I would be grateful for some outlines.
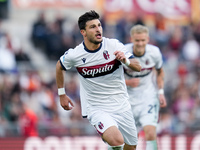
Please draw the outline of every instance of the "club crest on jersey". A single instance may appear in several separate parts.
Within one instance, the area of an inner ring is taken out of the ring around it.
[[[110,55],[109,55],[107,50],[106,49],[103,53],[104,58],[107,60],[110,58]]]
[[[99,122],[98,125],[99,128],[101,129],[105,128],[104,127],[103,123]]]
[[[147,59],[145,63],[147,66],[149,64],[149,60]]]
[[[85,63],[86,59],[87,58],[82,58],[83,63]]]

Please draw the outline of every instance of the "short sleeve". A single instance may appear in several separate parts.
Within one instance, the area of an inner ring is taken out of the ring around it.
[[[155,60],[156,60],[155,64],[156,63],[155,67],[156,69],[160,69],[162,67],[163,63],[162,55],[160,50],[158,47],[156,50],[156,54],[155,52],[156,56],[155,54],[156,58]]]
[[[70,49],[64,53],[65,54],[61,56],[60,59],[61,64],[64,70],[68,70],[72,68],[73,64],[72,59],[73,61],[72,56],[72,49]]]

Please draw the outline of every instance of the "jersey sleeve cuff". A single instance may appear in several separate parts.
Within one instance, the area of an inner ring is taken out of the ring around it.
[[[66,69],[62,63],[60,59],[60,63],[64,71],[65,70],[66,72]]]

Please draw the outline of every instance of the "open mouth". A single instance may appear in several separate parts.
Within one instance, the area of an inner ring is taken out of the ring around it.
[[[101,34],[102,33],[99,33],[95,35],[99,40],[102,36],[101,35]]]

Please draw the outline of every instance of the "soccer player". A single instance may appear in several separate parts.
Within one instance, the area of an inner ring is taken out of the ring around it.
[[[109,145],[108,149],[122,150],[124,145],[124,150],[135,150],[137,143],[137,131],[132,113],[130,104],[128,101],[128,95],[125,82],[122,63],[136,71],[140,71],[142,66],[134,59],[128,59],[134,56],[130,53],[126,52],[125,46],[116,39],[109,39],[102,36],[103,34],[101,23],[99,19],[99,14],[92,10],[92,11],[87,12],[79,17],[78,24],[84,41],[74,48],[67,51],[61,56],[56,65],[56,79],[61,106],[66,110],[71,110],[74,106],[72,100],[65,94],[64,83],[64,74],[63,70],[67,70],[74,66],[77,69],[80,82],[80,93],[82,113],[83,117],[87,117],[89,121],[95,128],[105,142]]]
[[[142,67],[141,72],[136,72],[132,70],[125,66],[124,71],[125,69],[125,75],[127,88],[129,96],[129,101],[131,105],[136,124],[137,129],[142,128],[145,134],[146,146],[146,150],[157,150],[156,133],[156,128],[158,120],[159,110],[160,107],[166,107],[166,100],[164,94],[164,72],[162,66],[163,62],[161,53],[158,47],[154,46],[155,45],[148,44],[149,40],[149,32],[147,27],[142,25],[135,25],[130,29],[131,42],[125,45],[128,51],[134,55],[134,58],[138,60]]]

